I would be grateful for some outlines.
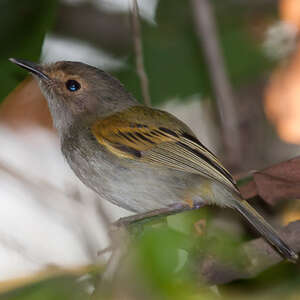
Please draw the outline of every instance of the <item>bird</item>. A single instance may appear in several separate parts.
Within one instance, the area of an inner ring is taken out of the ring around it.
[[[37,80],[42,93],[46,98],[53,121],[59,136],[62,152],[71,168],[81,181],[103,198],[120,207],[136,213],[144,213],[154,210],[179,205],[197,208],[204,204],[232,208],[245,218],[284,258],[294,262],[298,259],[298,255],[279,235],[275,230],[247,201],[243,199],[235,181],[230,173],[210,150],[202,144],[188,126],[170,113],[143,105],[134,98],[117,79],[104,71],[81,62],[61,61],[49,64],[39,64],[21,59],[10,58],[11,62],[29,71]]]

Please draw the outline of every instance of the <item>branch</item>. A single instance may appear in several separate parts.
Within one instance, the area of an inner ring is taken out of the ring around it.
[[[48,210],[54,209],[53,206],[53,199],[59,198],[60,205],[62,199],[68,199],[68,201],[72,201],[73,206],[84,202],[84,197],[83,199],[78,190],[74,186],[71,191],[64,190],[44,180],[35,180],[26,174],[0,160],[0,174],[1,172],[13,178],[24,185],[27,190],[31,192],[34,198],[38,201],[39,205],[42,203],[47,206]],[[78,216],[76,219],[76,225],[74,221],[73,213],[82,211],[77,208],[72,214],[64,217],[64,224],[66,228],[71,229],[82,242],[85,247],[86,253],[92,261],[95,257],[95,247],[94,240],[90,239],[86,231],[85,226],[81,226],[80,222],[85,221]],[[109,230],[110,226],[110,222],[104,210],[101,205],[101,201],[96,198],[95,203],[98,215],[101,217],[102,224],[106,227],[110,240],[113,240]],[[44,195],[45,193],[53,195],[50,207]],[[3,233],[0,236],[0,243],[3,243]],[[29,257],[26,252],[24,249],[24,256]],[[13,244],[17,243],[12,240]]]
[[[136,58],[136,66],[138,75],[140,79],[141,87],[143,98],[144,104],[148,106],[151,106],[151,102],[149,88],[148,78],[146,73],[145,70],[143,59],[143,53],[141,37],[141,31],[139,19],[139,14],[137,0],[133,0],[132,19],[133,38],[135,54]]]
[[[212,83],[214,90],[219,115],[221,124],[221,128],[223,132],[223,141],[225,146],[226,156],[231,165],[238,166],[241,161],[241,154],[240,139],[239,135],[237,114],[235,109],[233,91],[227,76],[224,63],[217,37],[217,33],[215,21],[211,5],[209,0],[191,0],[191,4],[193,12],[196,33],[202,44],[207,62]]]
[[[205,259],[200,268],[200,272],[204,279],[210,284],[218,285],[219,284],[224,284],[239,279],[245,279],[254,277],[263,271],[282,261],[283,259],[272,246],[270,246],[263,238],[259,238],[245,243],[240,247],[240,251],[247,254],[248,260],[246,265],[245,265],[243,270],[239,269],[233,264],[223,264],[215,259],[213,258],[209,258]],[[298,253],[300,252],[300,221],[296,221],[278,231],[280,234],[294,250]]]
[[[189,211],[198,209],[206,205],[204,204],[198,204],[192,207],[183,203],[176,203],[176,204],[163,208],[150,211],[145,213],[141,213],[129,216],[130,217],[124,217],[113,223],[114,227],[127,227],[132,224],[139,222],[139,224],[145,223],[150,221],[156,218],[166,217],[167,216],[177,214],[185,211]]]

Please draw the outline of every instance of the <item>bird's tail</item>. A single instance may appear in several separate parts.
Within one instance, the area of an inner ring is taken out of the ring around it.
[[[293,250],[280,238],[278,234],[266,220],[252,207],[244,200],[236,199],[233,206],[242,216],[246,218],[249,223],[272,245],[273,245],[282,256],[289,260],[293,262],[297,261],[298,257],[294,250]]]

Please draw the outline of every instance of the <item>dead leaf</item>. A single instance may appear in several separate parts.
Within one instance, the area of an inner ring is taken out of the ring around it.
[[[253,180],[249,182],[248,183],[243,185],[244,186],[239,187],[239,189],[241,193],[243,198],[245,199],[249,199],[254,197],[257,196],[258,192],[257,191],[255,182]]]
[[[16,129],[24,128],[24,126],[28,126],[37,125],[47,128],[52,128],[52,120],[48,108],[47,103],[44,97],[41,93],[37,83],[32,76],[29,76],[14,89],[6,98],[3,102],[0,107],[0,121],[7,126],[12,127]]]
[[[283,200],[296,199],[300,198],[300,157],[299,157],[283,162],[253,174],[253,180],[245,185],[241,187],[241,192],[244,198],[247,199],[254,197],[258,195],[266,202],[270,205],[274,205]]]
[[[279,3],[279,9],[280,19],[283,20],[283,21],[293,25],[298,28],[299,31],[300,27],[300,2],[297,0],[280,0]]]
[[[294,199],[300,198],[300,157],[281,163],[273,166],[261,172],[256,172],[254,175],[254,179],[259,196],[265,200],[269,205],[274,205],[283,200]]]

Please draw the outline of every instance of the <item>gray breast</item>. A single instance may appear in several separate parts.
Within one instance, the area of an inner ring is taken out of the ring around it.
[[[82,182],[94,190],[103,198],[123,208],[137,212],[142,212],[165,207],[171,204],[183,201],[186,190],[193,180],[194,175],[171,169],[159,167],[153,167],[141,162],[123,158],[118,158],[95,140],[91,133],[86,132],[79,135],[69,135],[64,137],[62,141],[62,150],[70,166]]]

